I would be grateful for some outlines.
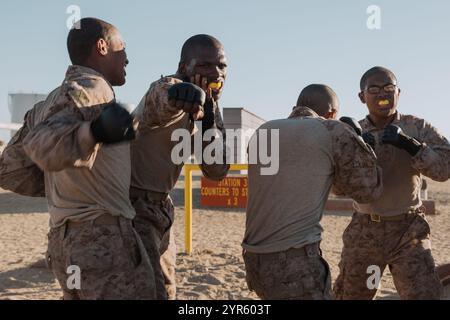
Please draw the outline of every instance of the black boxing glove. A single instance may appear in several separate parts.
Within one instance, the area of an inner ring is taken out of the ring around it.
[[[366,132],[362,134],[362,137],[365,143],[370,145],[371,146],[373,150],[375,150],[375,146],[376,142],[375,143],[375,138],[372,133],[368,132]]]
[[[214,101],[212,99],[207,101],[204,107],[204,115],[201,121],[202,121],[202,128],[203,134],[208,130],[214,127],[216,111],[218,111]]]
[[[198,106],[202,107],[205,103],[206,99],[206,93],[199,87],[191,83],[185,82],[173,85],[168,91],[168,97],[169,101],[176,102],[175,105],[181,110],[183,110],[188,113],[193,113],[198,112]]]
[[[136,135],[133,126],[133,118],[129,112],[123,107],[117,103],[114,102],[104,107],[99,117],[91,123],[91,131],[94,138],[97,143],[112,144],[134,140]]]
[[[365,143],[369,144],[372,148],[373,150],[375,147],[375,137],[370,133],[369,132],[363,133],[362,127],[360,125],[354,118],[348,117],[341,117],[340,121],[347,124],[348,125],[354,130],[356,134],[362,137]]]
[[[420,142],[404,133],[401,128],[395,125],[389,125],[385,130],[381,141],[385,144],[389,144],[406,151],[412,156],[416,156],[420,150],[422,146]]]

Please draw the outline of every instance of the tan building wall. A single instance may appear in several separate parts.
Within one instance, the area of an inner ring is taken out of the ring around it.
[[[224,124],[226,129],[243,130],[240,133],[236,132],[240,138],[241,143],[238,143],[238,138],[235,138],[234,147],[234,156],[231,163],[247,163],[247,152],[248,142],[251,137],[250,133],[258,128],[267,121],[249,111],[243,108],[224,108],[223,110]]]

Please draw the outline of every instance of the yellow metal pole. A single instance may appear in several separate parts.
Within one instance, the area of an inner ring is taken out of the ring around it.
[[[184,168],[185,176],[185,251],[187,254],[191,254],[193,250],[192,240],[193,236],[192,223],[193,225],[193,206],[192,183],[192,171],[202,171],[199,165],[186,164]],[[244,164],[240,164],[236,165],[231,165],[230,168],[231,171],[241,171],[248,170],[248,165]]]
[[[192,252],[192,170],[189,165],[185,165],[185,249],[186,253],[190,255]]]

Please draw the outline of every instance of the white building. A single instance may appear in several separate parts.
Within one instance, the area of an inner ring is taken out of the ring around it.
[[[46,99],[47,95],[46,94],[28,93],[10,93],[8,96],[8,107],[11,114],[11,122],[21,124],[27,111],[31,109],[37,103]]]
[[[243,108],[224,108],[223,111],[224,124],[226,129],[234,129],[236,137],[234,143],[234,156],[231,163],[238,164],[247,163],[247,150],[248,144],[253,132],[266,122],[264,119]],[[228,133],[227,141],[230,138]]]
[[[247,146],[252,132],[266,122],[264,119],[243,108],[224,108],[223,111],[224,124],[226,129],[234,131],[236,137],[234,144],[234,156],[231,163],[247,163]],[[37,103],[46,99],[47,95],[45,94],[31,93],[10,93],[8,96],[8,106],[11,116],[11,124],[4,124],[3,129],[7,129],[12,130],[20,126],[23,122],[26,112],[32,108]],[[124,106],[131,112],[135,107],[134,105],[123,103]],[[16,133],[12,131],[11,137]]]
[[[8,96],[8,108],[11,115],[11,124],[6,125],[6,124],[3,125],[4,129],[13,130],[18,125],[22,125],[26,112],[33,108],[35,104],[46,99],[48,95],[47,94],[29,93],[10,93]],[[131,112],[135,109],[135,105],[126,103],[121,103],[127,110]],[[12,131],[11,138],[15,133],[15,131]]]
[[[46,94],[28,93],[10,93],[8,96],[8,108],[10,112],[11,116],[11,122],[14,124],[22,124],[25,116],[26,112],[33,108],[35,104],[46,99],[47,95]],[[12,131],[12,137],[16,131]]]

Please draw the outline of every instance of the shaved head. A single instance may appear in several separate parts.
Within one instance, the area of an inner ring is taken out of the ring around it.
[[[217,39],[212,36],[204,34],[200,34],[191,37],[183,45],[179,64],[177,74],[183,81],[190,82],[199,86],[207,93],[209,84],[220,84],[219,89],[212,91],[212,97],[216,102],[221,98],[227,75],[227,57],[222,43]]]
[[[386,68],[380,66],[376,66],[368,70],[362,77],[360,83],[360,87],[361,91],[362,91],[366,90],[367,80],[371,77],[377,74],[385,74],[391,77],[397,81],[397,79],[394,73],[390,70]]]
[[[316,112],[319,116],[326,117],[329,113],[333,112],[337,113],[339,106],[339,101],[337,96],[335,92],[329,87],[325,85],[319,84],[313,84],[306,87],[301,93],[298,99],[297,103],[297,107],[307,107],[311,109]]]
[[[84,18],[74,25],[79,25],[79,29],[73,28],[69,33],[67,40],[67,47],[72,64],[77,65],[84,65],[89,57],[94,47],[99,39],[103,39],[107,42],[109,42],[111,36],[116,29],[112,24],[106,22],[96,18]]]
[[[223,51],[223,46],[220,41],[212,36],[204,34],[200,34],[192,37],[187,40],[183,45],[181,54],[180,63],[189,64],[191,60],[197,58],[199,51],[206,49],[222,49]]]

